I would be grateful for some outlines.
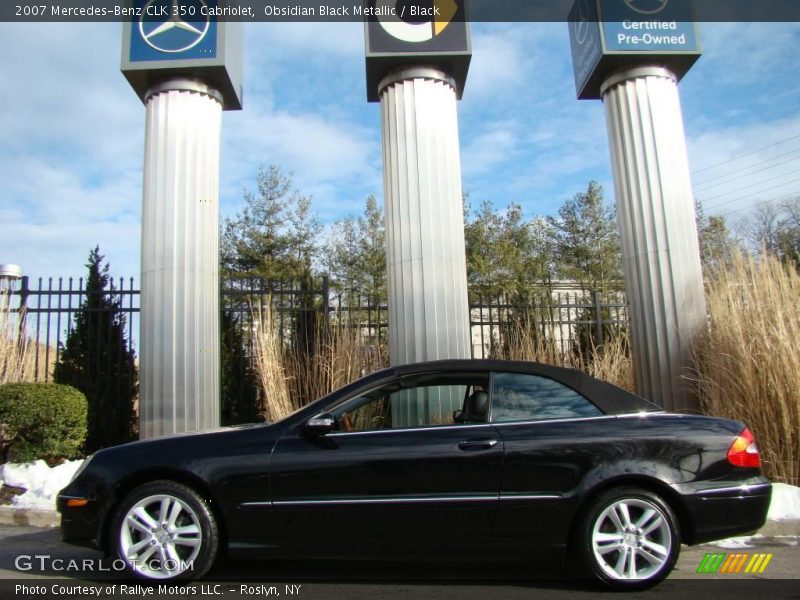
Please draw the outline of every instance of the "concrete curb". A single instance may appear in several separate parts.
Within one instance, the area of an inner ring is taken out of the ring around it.
[[[60,514],[54,510],[42,509],[20,508],[12,506],[0,506],[0,525],[18,525],[48,528],[58,527],[60,523]],[[800,520],[792,519],[779,521],[769,521],[756,533],[764,537],[793,536],[800,536]]]
[[[0,506],[0,525],[17,525],[47,528],[52,528],[60,526],[60,515],[56,510],[25,508],[20,508],[12,506]]]

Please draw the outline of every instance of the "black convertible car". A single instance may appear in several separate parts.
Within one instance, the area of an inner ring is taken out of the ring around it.
[[[765,523],[772,487],[762,475],[755,439],[742,423],[718,418],[669,414],[637,396],[576,371],[532,363],[479,360],[448,360],[386,369],[362,378],[275,423],[143,441],[103,450],[88,458],[58,499],[64,541],[101,548],[124,562],[131,574],[153,580],[201,577],[222,551],[234,556],[373,556],[377,553],[405,556],[532,556],[535,551],[569,550],[588,573],[617,588],[646,587],[668,576],[682,546],[752,532]]]

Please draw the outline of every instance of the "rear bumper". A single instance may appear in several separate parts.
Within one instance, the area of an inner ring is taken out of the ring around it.
[[[704,485],[680,490],[688,513],[692,517],[693,526],[691,532],[684,532],[686,544],[697,544],[730,537],[752,534],[765,524],[770,504],[772,487],[770,482],[762,476],[746,483],[732,484],[721,483],[715,486]]]

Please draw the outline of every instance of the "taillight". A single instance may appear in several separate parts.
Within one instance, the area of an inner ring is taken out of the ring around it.
[[[729,448],[727,455],[727,460],[735,466],[742,467],[761,467],[760,455],[753,435],[746,427],[739,434]]]

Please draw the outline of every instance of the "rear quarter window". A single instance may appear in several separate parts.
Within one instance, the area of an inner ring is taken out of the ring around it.
[[[495,373],[493,378],[491,415],[493,422],[503,422],[581,418],[600,416],[604,413],[585,397],[571,388],[550,378],[536,375],[513,373]]]

